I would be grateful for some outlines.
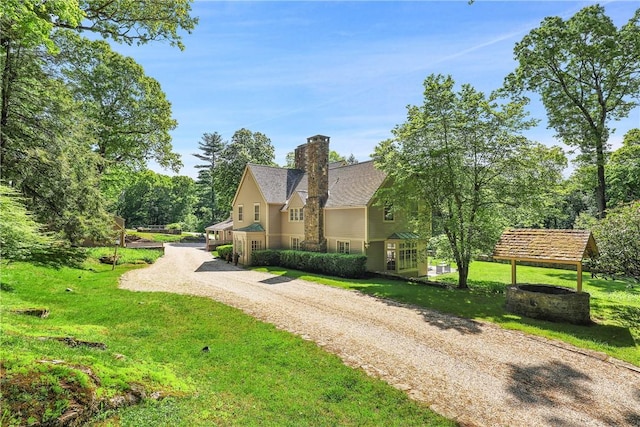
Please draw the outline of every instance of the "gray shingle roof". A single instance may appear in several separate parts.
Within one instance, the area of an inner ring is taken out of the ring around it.
[[[329,196],[325,206],[326,208],[366,206],[371,200],[375,193],[382,184],[386,176],[385,173],[375,168],[373,161],[368,161],[346,166],[330,168],[328,173],[329,189]],[[307,174],[300,170],[249,164],[249,168],[268,203],[278,203],[285,204],[295,191],[303,194],[308,191],[308,185]]]
[[[329,170],[329,197],[325,206],[326,208],[341,207],[364,206],[368,204],[385,179],[386,174],[374,167],[374,161],[368,161]]]
[[[303,176],[304,172],[297,169],[290,169],[252,164],[248,164],[247,166],[253,175],[267,203],[284,203],[289,197],[295,187]]]

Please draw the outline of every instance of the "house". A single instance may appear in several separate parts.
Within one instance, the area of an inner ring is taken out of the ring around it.
[[[394,273],[410,276],[426,275],[427,265],[420,253],[424,248],[424,243],[408,227],[407,214],[383,203],[376,197],[379,189],[387,184],[385,173],[375,168],[372,161],[348,165],[341,163],[329,163],[329,136],[317,135],[307,139],[307,143],[295,148],[295,169],[248,164],[244,172],[232,203],[233,215],[233,245],[241,264],[250,264],[252,251],[264,249],[284,249],[361,254],[367,255],[367,270]]]

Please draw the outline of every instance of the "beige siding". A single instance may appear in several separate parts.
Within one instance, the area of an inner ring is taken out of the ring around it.
[[[364,241],[366,236],[365,225],[365,208],[349,208],[347,209],[329,209],[325,210],[325,235],[327,238],[340,239],[351,239]]]
[[[282,230],[281,215],[281,205],[269,205],[268,227],[265,227],[267,233],[267,237],[266,248],[273,249],[278,249],[282,247],[280,238]]]
[[[379,241],[377,242],[371,242],[367,251],[367,271],[373,271],[384,272],[386,269],[386,262],[385,241]]]
[[[280,212],[278,217],[281,224],[281,233],[280,240],[282,248],[291,249],[291,238],[298,238],[301,243],[304,239],[304,221],[290,221],[289,216],[289,210],[282,212]],[[303,209],[304,205],[298,194],[294,194],[289,202],[288,209]]]
[[[401,212],[395,212],[394,221],[386,222],[383,218],[383,208],[380,206],[374,205],[369,207],[368,213],[369,225],[369,240],[373,241],[385,239],[395,232],[411,231],[405,221],[405,215]]]
[[[343,209],[329,209],[325,210],[325,236],[327,240],[327,252],[338,252],[338,241],[349,243],[349,253],[354,254],[359,254],[364,253],[364,247],[366,234],[365,217],[366,208],[347,208]]]
[[[266,208],[266,204],[251,173],[247,173],[237,194],[237,197],[233,209],[234,229],[242,228],[250,225],[254,223],[254,203],[260,203],[260,224],[267,230],[266,219],[267,215]],[[239,222],[238,215],[238,206],[243,204],[243,220]]]

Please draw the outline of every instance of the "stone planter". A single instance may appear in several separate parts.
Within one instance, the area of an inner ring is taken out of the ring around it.
[[[591,323],[590,314],[590,294],[584,292],[578,293],[574,289],[555,286],[535,284],[523,284],[506,287],[506,311],[531,318],[585,325]]]

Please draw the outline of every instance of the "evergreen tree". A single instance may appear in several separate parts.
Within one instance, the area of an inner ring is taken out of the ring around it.
[[[196,183],[198,191],[198,199],[196,215],[205,226],[218,222],[226,217],[229,214],[219,209],[216,198],[216,187],[218,183],[216,179],[217,171],[221,155],[226,145],[219,133],[215,132],[212,134],[208,133],[204,133],[202,139],[198,142],[198,147],[201,152],[192,155],[204,162],[195,166],[199,170]]]

